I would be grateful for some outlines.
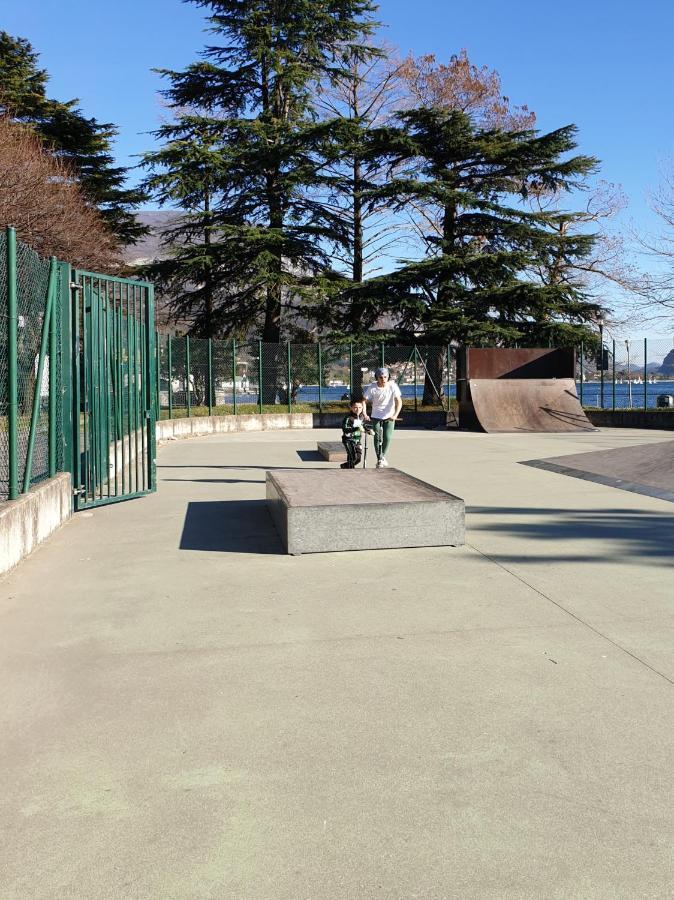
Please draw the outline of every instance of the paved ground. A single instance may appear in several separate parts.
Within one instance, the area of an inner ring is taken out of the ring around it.
[[[333,900],[383,898],[663,898],[672,896],[672,635],[674,591],[672,503],[519,465],[521,461],[670,439],[669,433],[609,430],[587,435],[484,435],[400,430],[390,452],[391,464],[467,499],[466,547],[284,557],[263,505],[265,469],[275,466],[333,466],[312,459],[318,434],[307,431],[215,436],[167,445],[159,455],[160,491],[152,497],[80,514],[0,584],[0,897],[5,900],[36,898],[252,898],[262,900]]]

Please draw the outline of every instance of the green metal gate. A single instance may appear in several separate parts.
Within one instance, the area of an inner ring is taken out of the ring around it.
[[[75,269],[72,275],[73,417],[73,445],[75,449],[75,508],[79,510],[141,496],[156,490],[156,402],[155,339],[153,286],[149,283],[105,276]]]

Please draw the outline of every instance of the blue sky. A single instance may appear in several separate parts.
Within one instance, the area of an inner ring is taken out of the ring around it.
[[[646,200],[647,191],[657,186],[659,166],[674,154],[674,118],[671,114],[671,90],[674,83],[674,55],[670,46],[674,29],[674,5],[663,1],[575,0],[552,4],[539,0],[483,0],[479,3],[454,3],[443,0],[382,0],[379,13],[385,39],[405,52],[434,53],[441,62],[465,47],[472,62],[498,70],[505,92],[515,104],[526,104],[537,113],[539,127],[546,130],[570,123],[578,125],[581,151],[601,158],[603,179],[622,184],[631,204],[624,217],[643,231],[657,227]],[[194,5],[173,0],[119,0],[113,5],[88,0],[27,0],[24,4],[4,2],[0,28],[29,39],[41,56],[41,63],[51,75],[50,94],[59,99],[79,97],[82,111],[103,121],[112,121],[121,129],[116,148],[120,162],[127,164],[153,143],[147,132],[158,126],[163,112],[157,94],[162,81],[150,71],[154,67],[181,68],[193,61],[207,38],[204,32],[204,11]]]
[[[536,0],[484,0],[480,3],[453,3],[441,0],[382,0],[379,14],[386,39],[405,52],[434,52],[441,62],[465,46],[472,62],[498,69],[505,91],[514,103],[525,103],[537,113],[539,127],[549,129],[572,122],[579,126],[582,151],[601,158],[603,178],[624,184],[637,218],[646,217],[645,192],[657,183],[659,162],[671,156],[674,145],[674,120],[670,109],[674,64],[671,42],[674,31],[674,4],[651,0],[642,3],[599,0],[570,0],[554,5]],[[0,27],[32,41],[51,77],[51,94],[59,99],[79,96],[84,113],[119,125],[118,156],[125,163],[152,143],[147,133],[157,126],[162,112],[157,96],[161,80],[149,70],[154,67],[181,68],[193,60],[204,42],[204,11],[180,0],[118,0],[114,6],[90,0],[66,0],[58,5],[48,0],[30,0],[22,4],[5,4]]]

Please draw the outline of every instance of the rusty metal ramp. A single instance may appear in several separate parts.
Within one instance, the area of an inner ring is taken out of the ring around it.
[[[470,379],[469,384],[470,395],[477,423],[485,432],[588,432],[597,430],[588,419],[580,404],[574,380],[570,378],[544,379]]]

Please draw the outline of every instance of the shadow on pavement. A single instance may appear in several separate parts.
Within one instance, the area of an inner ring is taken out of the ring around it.
[[[471,517],[470,528],[473,532],[491,532],[522,538],[531,543],[533,555],[505,553],[497,553],[498,559],[545,564],[553,560],[606,561],[634,558],[640,559],[667,560],[668,565],[674,565],[674,520],[670,513],[657,513],[626,509],[573,510],[556,508],[466,507],[466,515]],[[535,546],[538,541],[559,542],[568,542],[567,549],[539,556]],[[610,554],[593,549],[594,541],[609,542],[616,549]],[[495,521],[480,523],[478,516],[488,516]],[[578,547],[577,553],[569,548]],[[581,551],[579,544],[585,545]]]
[[[192,478],[163,478],[159,480],[163,483],[167,482],[190,483],[203,483],[226,484],[251,483],[252,484],[264,484],[265,480],[262,478],[255,479],[233,478],[224,478],[220,479],[216,478],[190,479]]]
[[[326,461],[317,450],[298,450],[297,454],[303,462],[326,462]]]
[[[268,512],[265,500],[240,500],[234,501],[189,502],[179,548],[179,549],[218,552],[270,554],[283,554],[283,547]]]

